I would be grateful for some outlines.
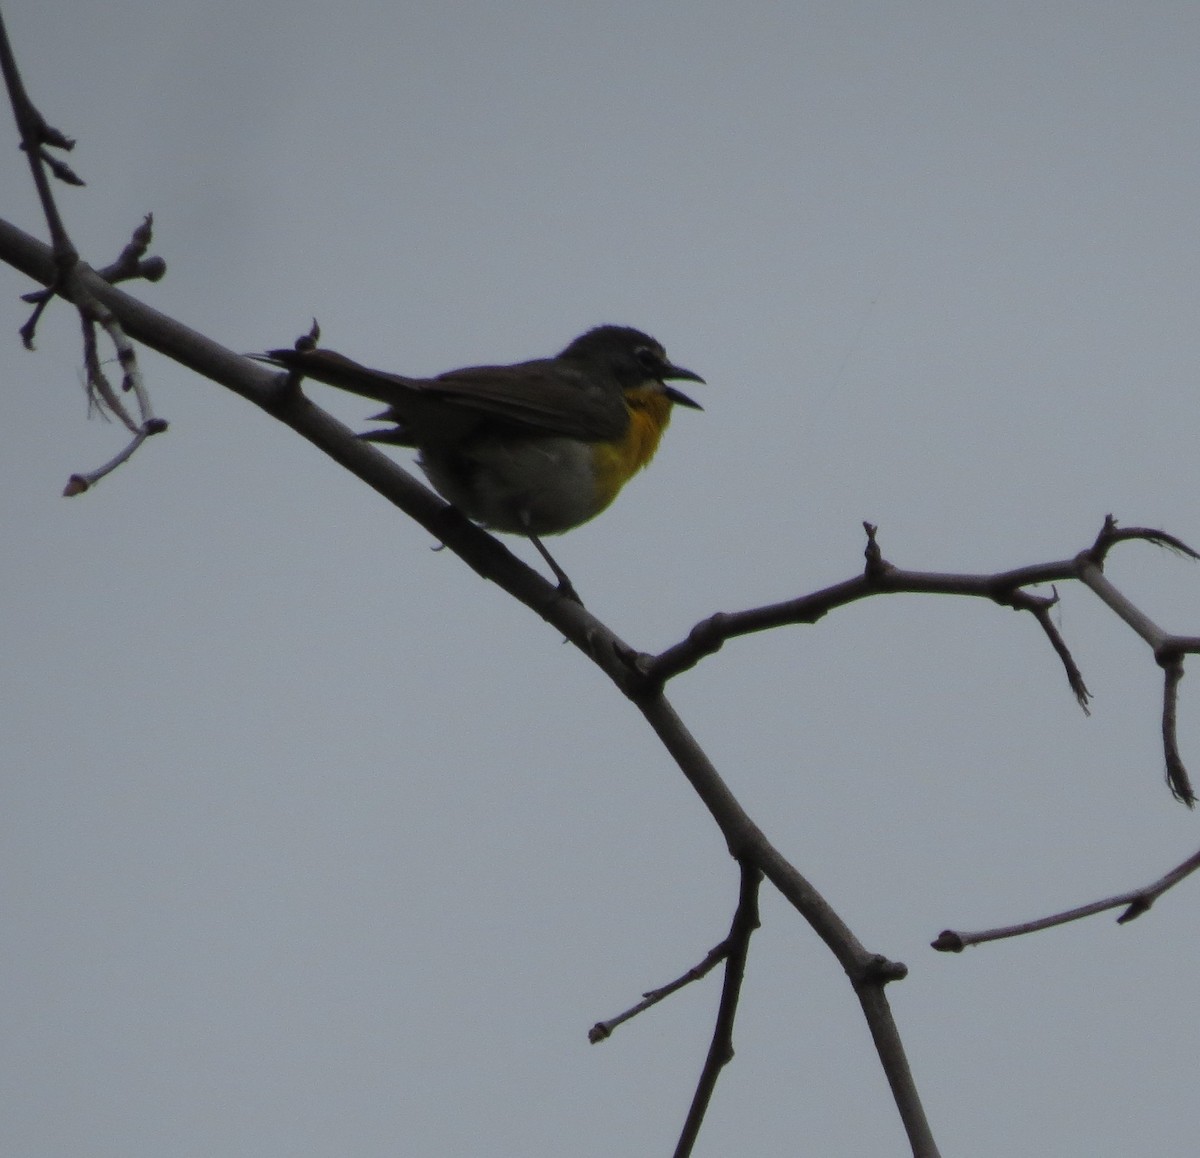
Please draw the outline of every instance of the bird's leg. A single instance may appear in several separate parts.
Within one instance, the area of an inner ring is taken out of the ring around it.
[[[538,537],[531,532],[527,532],[527,537],[541,555],[557,579],[559,592],[565,597],[583,606],[583,602],[566,573],[557,563]]]

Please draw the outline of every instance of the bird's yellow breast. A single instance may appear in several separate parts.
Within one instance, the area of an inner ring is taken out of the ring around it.
[[[626,391],[624,397],[629,410],[630,422],[627,430],[620,440],[596,445],[593,454],[600,511],[609,505],[626,482],[639,470],[649,463],[658,447],[661,436],[669,422],[672,403],[659,386],[655,384]]]

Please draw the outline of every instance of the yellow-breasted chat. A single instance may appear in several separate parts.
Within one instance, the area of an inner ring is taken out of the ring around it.
[[[417,378],[371,369],[302,338],[295,349],[270,350],[263,359],[297,374],[382,402],[388,408],[374,419],[392,424],[391,428],[362,434],[361,438],[417,449],[419,464],[436,490],[464,515],[488,529],[527,536],[550,565],[564,592],[577,599],[569,580],[540,541],[540,536],[561,533],[586,522],[608,507],[625,483],[652,459],[675,403],[701,410],[701,406],[667,382],[681,379],[704,383],[700,375],[671,363],[659,341],[629,326],[602,325],[576,338],[557,356],[514,364],[476,366],[449,371],[431,378]]]

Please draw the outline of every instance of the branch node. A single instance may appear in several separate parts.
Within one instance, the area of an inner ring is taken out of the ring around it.
[[[1081,553],[1098,568],[1103,569],[1104,561],[1108,551],[1116,541],[1117,527],[1117,522],[1113,514],[1109,513],[1105,516],[1104,523],[1091,547]]]
[[[908,968],[904,963],[891,960],[880,954],[875,954],[863,965],[856,984],[882,986],[891,982],[905,979],[908,974]]]
[[[1135,919],[1150,909],[1154,899],[1146,896],[1140,896],[1133,901],[1117,919],[1117,924],[1123,924]]]
[[[962,937],[951,929],[942,931],[935,940],[931,942],[931,947],[940,952],[962,953],[965,947]]]
[[[864,549],[865,564],[864,575],[872,583],[879,583],[893,567],[883,557],[877,542],[877,537],[878,526],[865,520],[862,524],[867,537],[867,543]]]

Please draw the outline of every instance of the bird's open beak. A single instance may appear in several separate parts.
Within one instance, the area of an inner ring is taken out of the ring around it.
[[[706,384],[702,377],[690,370],[667,363],[659,377],[664,383],[665,394],[675,403],[699,410],[704,409],[701,405],[682,392],[670,386],[665,385],[667,379],[680,379],[692,381],[702,384]]]

